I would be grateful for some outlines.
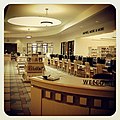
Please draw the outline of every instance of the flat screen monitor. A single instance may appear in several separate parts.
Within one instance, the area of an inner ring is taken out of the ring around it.
[[[75,60],[79,60],[79,56],[77,55],[75,55]]]
[[[116,60],[111,60],[111,67],[113,71],[116,71]]]
[[[83,61],[82,59],[83,63],[84,66],[86,61],[87,63],[87,57],[83,57]]]
[[[105,62],[105,66],[111,67],[111,60],[106,60]]]
[[[55,55],[54,54],[50,54],[51,60]]]
[[[68,59],[67,55],[64,55],[64,59]]]
[[[90,66],[93,66],[93,58],[92,57],[88,57],[87,60],[88,63],[89,61]]]
[[[59,60],[62,60],[63,56],[64,55],[59,55]]]
[[[93,59],[93,64],[96,64],[97,62],[97,58],[95,56]]]
[[[73,62],[74,62],[75,58],[76,57],[72,55],[71,57],[70,55],[70,61]]]
[[[79,56],[78,60],[82,61],[82,58],[84,57],[80,56]]]
[[[98,58],[97,61],[97,63],[101,64],[105,64],[105,59],[103,58]]]

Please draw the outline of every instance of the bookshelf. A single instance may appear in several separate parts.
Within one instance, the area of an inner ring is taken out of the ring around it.
[[[110,54],[113,56],[111,57],[116,57],[116,46],[99,46],[96,48],[90,47],[89,48],[88,47],[89,51],[88,55],[91,57],[96,57],[105,58],[106,56],[106,55]]]

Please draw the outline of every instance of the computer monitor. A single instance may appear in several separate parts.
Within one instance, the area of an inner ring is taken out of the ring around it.
[[[68,59],[68,56],[66,55],[64,55],[64,59]]]
[[[64,55],[59,55],[59,60],[62,60],[63,56]]]
[[[111,60],[111,67],[113,71],[116,71],[116,60]]]
[[[89,62],[90,66],[93,66],[93,58],[91,57],[87,57],[87,62]]]
[[[111,60],[106,60],[105,62],[105,66],[110,67],[111,67]]]
[[[71,56],[70,57],[70,61],[73,62],[74,62],[75,58],[75,56],[73,55]]]
[[[54,56],[54,54],[50,54],[51,60]]]
[[[75,60],[79,60],[79,56],[77,55],[75,55]]]
[[[84,56],[79,56],[78,60],[82,61],[83,57]]]
[[[93,57],[93,65],[97,64],[97,58],[95,57]]]
[[[105,59],[103,58],[97,58],[97,63],[101,64],[105,64]]]
[[[84,66],[86,61],[87,63],[87,57],[83,57],[82,59],[83,63]]]

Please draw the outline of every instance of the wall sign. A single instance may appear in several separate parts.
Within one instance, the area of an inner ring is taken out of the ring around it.
[[[35,73],[42,73],[42,71],[44,67],[44,66],[43,62],[39,62],[37,63],[33,62],[35,63],[29,62],[31,63],[27,63],[26,66],[26,72],[29,73],[27,72],[32,73],[34,72]]]
[[[104,27],[103,27],[96,29],[91,29],[93,30],[83,32],[83,36],[85,34],[88,34],[96,32],[103,31],[104,29]]]
[[[115,81],[114,80],[110,80],[100,79],[96,79],[92,80],[83,80],[83,85],[87,85],[96,86],[109,86],[114,87],[115,85]]]

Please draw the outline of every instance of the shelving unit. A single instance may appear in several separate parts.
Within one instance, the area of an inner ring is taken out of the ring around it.
[[[113,56],[114,57],[116,57],[116,47],[114,46],[109,46],[110,52]]]
[[[111,54],[113,56],[111,57],[116,57],[116,46],[100,46],[96,48],[91,47],[87,48],[89,49],[89,53],[88,53],[90,57],[96,57],[105,58],[107,54]]]
[[[89,47],[89,56],[92,57],[97,57],[98,55],[97,51],[99,50],[96,48]]]
[[[98,48],[98,55],[101,59],[102,56],[103,58],[107,56],[106,55],[110,53],[109,50],[109,46],[101,46],[99,47]]]

